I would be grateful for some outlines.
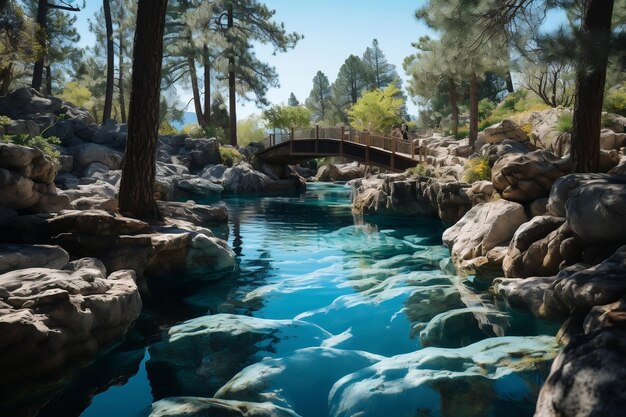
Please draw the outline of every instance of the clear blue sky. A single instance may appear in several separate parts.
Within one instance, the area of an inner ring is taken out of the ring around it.
[[[305,36],[292,51],[273,56],[271,48],[261,47],[255,49],[258,57],[276,67],[281,86],[270,90],[268,94],[269,102],[276,104],[285,103],[292,91],[302,103],[307,98],[312,87],[312,79],[318,70],[324,71],[332,84],[341,65],[351,53],[360,57],[375,37],[390,64],[394,64],[401,77],[406,80],[402,65],[403,59],[414,52],[411,43],[418,40],[420,36],[431,34],[427,28],[414,17],[415,10],[424,4],[426,0],[312,0],[265,0],[265,4],[276,11],[275,20],[285,23],[287,31],[300,33]],[[101,2],[90,0],[84,9],[78,15],[78,24],[82,45],[92,45],[95,39],[88,29],[87,22],[101,6]],[[566,22],[563,13],[551,12],[545,23],[546,29],[550,30]],[[253,113],[259,114],[261,110],[251,103],[238,103],[238,118],[243,118]],[[188,102],[191,96],[189,91],[179,90],[182,103]],[[418,108],[409,99],[408,106],[409,113],[415,117]]]
[[[402,62],[405,57],[413,52],[410,44],[426,33],[425,25],[417,23],[413,13],[425,1],[389,0],[383,1],[377,0],[266,0],[265,4],[271,9],[276,9],[275,21],[284,22],[288,32],[295,31],[305,36],[294,49],[286,53],[273,56],[271,48],[257,48],[257,56],[276,67],[279,76],[281,87],[277,89],[271,89],[268,94],[269,101],[276,104],[286,101],[292,91],[302,103],[307,98],[312,87],[312,79],[318,70],[323,71],[332,83],[336,77],[339,68],[351,53],[360,57],[375,37],[379,44],[389,63],[396,65],[398,73],[403,77]],[[101,6],[101,2],[91,0],[78,15],[78,24],[82,45],[91,45],[94,41],[93,35],[89,32],[87,22]],[[261,111],[252,103],[240,104],[238,106],[238,119]],[[186,103],[190,97],[190,92],[180,90],[181,100]],[[415,114],[417,107],[409,103],[409,112]]]

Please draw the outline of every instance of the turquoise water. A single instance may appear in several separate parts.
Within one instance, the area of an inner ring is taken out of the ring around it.
[[[440,264],[449,254],[441,244],[442,225],[436,218],[355,218],[350,211],[350,188],[337,184],[310,184],[306,193],[285,197],[228,197],[229,229],[216,231],[237,252],[237,271],[222,279],[154,291],[134,329],[122,344],[101,356],[94,364],[73,373],[59,392],[40,410],[38,416],[148,416],[152,402],[175,396],[214,397],[272,403],[292,410],[302,417],[347,416],[360,412],[364,416],[390,415],[378,410],[394,407],[394,416],[435,415],[496,415],[506,409],[509,416],[532,416],[538,389],[547,372],[548,359],[533,367],[501,367],[533,350],[550,352],[551,338],[503,338],[501,343],[490,343],[495,336],[528,336],[554,333],[553,327],[506,308],[497,298],[442,270]],[[476,411],[455,411],[455,395],[471,396],[471,386],[490,401],[477,400]],[[400,393],[411,393],[410,398],[400,398]]]

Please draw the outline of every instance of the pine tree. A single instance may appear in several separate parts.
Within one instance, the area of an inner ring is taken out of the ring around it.
[[[156,168],[156,146],[158,134],[161,73],[163,48],[163,40],[167,0],[139,0],[138,6],[136,32],[133,51],[132,91],[130,101],[127,142],[123,162],[119,196],[120,213],[151,222],[158,221],[158,211],[154,197],[154,187]]]
[[[331,108],[331,101],[332,93],[328,78],[322,71],[318,71],[313,80],[313,87],[308,97],[305,101],[306,107],[310,109],[312,113],[312,118],[314,122],[318,123],[326,120],[328,114]]]
[[[367,75],[368,89],[384,89],[390,84],[400,79],[398,74],[394,65],[388,63],[382,51],[379,46],[377,39],[374,39],[371,47],[367,47],[362,59]]]
[[[293,107],[298,106],[301,104],[292,91],[291,93],[288,100],[288,105]]]
[[[367,88],[368,83],[367,78],[367,71],[361,59],[354,55],[350,55],[340,68],[336,79],[331,88],[333,95],[331,100],[335,103],[333,118],[338,119],[344,122],[348,121],[346,113],[350,106],[354,105],[358,100],[362,94]]]

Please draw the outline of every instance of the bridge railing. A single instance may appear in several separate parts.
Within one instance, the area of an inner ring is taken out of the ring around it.
[[[317,126],[309,128],[304,128],[292,129],[288,132],[281,132],[272,134],[264,140],[265,148],[274,146],[291,140],[330,139],[340,140],[346,142],[353,142],[368,146],[380,148],[395,153],[402,153],[414,156],[416,152],[416,146],[414,142],[397,137],[375,132],[365,131],[359,131],[355,129],[343,127],[330,127],[324,128]]]

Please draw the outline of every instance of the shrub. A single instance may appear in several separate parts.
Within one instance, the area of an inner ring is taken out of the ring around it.
[[[565,133],[571,133],[572,128],[573,124],[573,117],[572,113],[568,112],[565,112],[560,115],[559,116],[556,127],[558,131]]]
[[[423,163],[419,163],[417,166],[407,169],[405,172],[411,175],[424,176],[432,176],[432,172],[430,168],[427,164]]]
[[[618,88],[611,89],[607,93],[604,102],[604,107],[606,111],[624,116],[626,116],[626,83]]]
[[[159,135],[176,135],[180,132],[168,122],[162,122],[160,126],[159,127],[159,132],[158,130]]]
[[[52,145],[62,143],[59,138],[52,136],[45,138],[40,135],[32,137],[26,134],[21,135],[5,135],[1,137],[2,142],[15,144],[39,149],[46,154],[56,158],[60,157],[60,152]]]
[[[478,116],[480,121],[485,121],[490,115],[491,117],[492,112],[496,109],[497,105],[496,103],[491,101],[487,98],[483,98],[485,99],[480,100],[478,104]]]
[[[204,130],[196,123],[186,124],[182,129],[182,133],[187,135],[191,138],[204,138],[207,136]]]
[[[462,176],[463,181],[469,183],[473,183],[477,181],[487,180],[491,180],[491,169],[488,162],[487,158],[480,157],[471,159],[465,164],[464,169]]]
[[[0,116],[0,126],[8,126],[10,125],[12,121],[9,117],[5,116]]]
[[[236,162],[242,161],[243,157],[239,151],[235,148],[227,146],[220,146],[220,158],[223,164],[231,168]]]

